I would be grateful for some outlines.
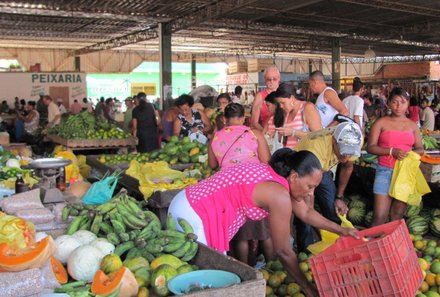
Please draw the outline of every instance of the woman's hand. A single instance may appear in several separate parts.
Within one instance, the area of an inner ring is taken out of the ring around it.
[[[292,128],[278,127],[280,128],[275,128],[275,130],[279,132],[280,135],[285,136],[290,136],[294,135],[294,130],[296,133],[296,130]]]
[[[407,156],[408,152],[406,152],[398,148],[392,148],[392,156],[398,160],[402,160]]]
[[[357,239],[361,239],[360,238],[358,234],[358,230],[354,228],[347,228],[341,227],[341,230],[340,235],[343,236],[351,236]]]
[[[348,208],[345,202],[341,199],[336,199],[335,201],[335,205],[336,213],[342,215],[343,215],[347,214],[349,209]]]

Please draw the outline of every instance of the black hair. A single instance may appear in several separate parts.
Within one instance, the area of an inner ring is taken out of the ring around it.
[[[78,103],[78,100],[76,99],[73,101],[76,103]]]
[[[31,106],[35,109],[36,103],[35,101],[28,101],[27,104]]]
[[[272,157],[269,161],[269,164],[276,173],[281,176],[287,178],[290,174],[292,170],[296,172],[300,178],[310,174],[316,170],[322,170],[321,164],[317,157],[311,152],[305,150],[296,152],[288,148],[281,148],[273,153]]]
[[[418,105],[418,101],[416,96],[411,96],[410,99],[410,106],[416,106]]]
[[[87,98],[83,98],[83,102],[86,103],[87,103]]]
[[[21,105],[25,105],[26,103],[25,99],[22,99],[19,101]]]
[[[410,99],[408,92],[401,87],[394,87],[389,94],[388,100],[391,101],[394,97],[399,96],[409,101]]]
[[[239,118],[244,117],[245,111],[244,112],[244,108],[241,104],[237,103],[231,103],[226,106],[224,111],[224,115],[226,119],[235,118]]]
[[[353,83],[353,91],[356,92],[360,91],[363,86],[363,83],[359,80],[354,80]]]
[[[114,100],[111,98],[107,98],[105,101],[106,104],[108,104]]]
[[[221,93],[216,99],[217,104],[219,100],[219,99],[224,98],[228,100],[228,102],[231,102],[231,98],[229,94],[227,93]]]
[[[143,92],[139,92],[137,95],[138,98],[141,99],[142,99],[146,98],[146,94]]]
[[[236,86],[234,90],[234,94],[237,95],[241,95],[242,93],[243,88],[240,86]]]
[[[274,117],[274,126],[278,128],[283,126],[284,124],[284,113],[278,102],[275,100],[276,96],[276,91],[272,92],[266,96],[265,101],[275,105],[276,107]]]
[[[429,105],[429,100],[425,98],[423,99],[422,99],[421,103],[425,103]]]
[[[296,91],[297,91],[296,87],[293,86],[293,84],[286,82],[282,82],[284,83],[281,83],[276,91],[275,97],[288,98],[289,98],[292,96],[296,97]]]
[[[188,104],[189,107],[192,107],[194,103],[194,98],[192,96],[185,94],[183,94],[176,99],[175,104],[178,107],[182,106],[186,104]]]

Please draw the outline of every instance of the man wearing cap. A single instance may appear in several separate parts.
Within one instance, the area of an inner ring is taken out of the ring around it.
[[[363,140],[362,132],[358,125],[345,116],[342,120],[349,120],[335,126],[308,133],[301,139],[295,150],[307,150],[315,154],[320,162],[324,172],[321,182],[314,192],[314,197],[308,201],[309,206],[313,207],[315,198],[320,208],[323,216],[337,223],[341,222],[336,214],[347,214],[348,208],[342,199],[336,199],[336,187],[330,169],[340,163],[344,163],[348,161],[353,161],[359,157]],[[298,247],[299,251],[306,251],[307,246],[314,243],[312,227],[296,219],[295,223],[297,233]]]

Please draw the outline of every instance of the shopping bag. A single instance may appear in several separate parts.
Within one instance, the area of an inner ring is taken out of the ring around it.
[[[283,144],[282,139],[283,139],[282,137],[280,141],[279,135],[277,130],[275,133],[273,137],[268,139],[267,139],[269,147],[271,154],[272,154],[279,149],[284,147]]]
[[[422,196],[427,193],[431,192],[429,187],[419,167],[420,163],[420,155],[412,151],[402,160],[397,160],[393,172],[393,174],[389,190],[389,195],[394,198],[407,204],[417,206],[420,204]]]
[[[321,237],[321,241],[312,244],[307,247],[307,248],[312,254],[316,256],[335,243],[336,241],[340,236],[334,233],[324,230],[320,230]],[[338,215],[341,221],[341,226],[347,228],[354,228],[353,224],[346,218],[346,215]]]
[[[101,204],[105,203],[110,200],[113,196],[114,191],[118,182],[118,178],[119,174],[113,174],[102,179],[92,184],[92,185],[83,197],[82,202],[85,204]]]

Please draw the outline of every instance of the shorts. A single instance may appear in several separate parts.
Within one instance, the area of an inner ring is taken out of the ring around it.
[[[172,213],[171,214],[176,224],[177,231],[183,231],[177,222],[177,218],[183,218],[192,226],[194,230],[194,234],[197,235],[197,241],[206,245],[207,245],[207,241],[205,235],[203,223],[201,219],[191,206],[186,196],[186,191],[182,190],[172,200],[168,209],[168,213]]]
[[[373,188],[373,193],[379,195],[388,195],[393,173],[393,168],[383,167],[385,166],[379,165],[378,165],[376,169],[376,173]]]

